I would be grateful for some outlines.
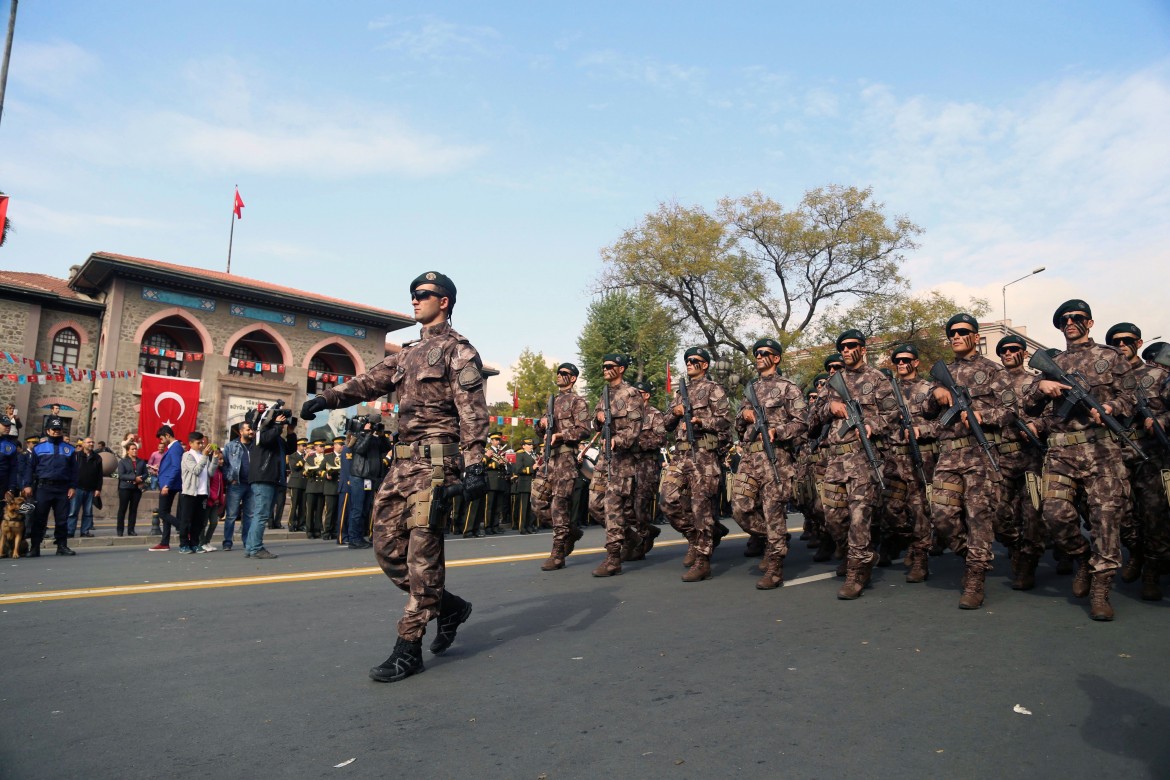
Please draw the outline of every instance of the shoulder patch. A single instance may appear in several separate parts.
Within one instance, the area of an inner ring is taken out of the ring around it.
[[[1127,390],[1131,390],[1135,389],[1137,383],[1136,383],[1135,379],[1132,374],[1126,374],[1122,380],[1122,385],[1123,389]]]
[[[916,404],[920,404],[926,402],[927,394],[924,392],[914,392],[912,395],[910,400]]]
[[[431,348],[427,353],[426,357],[428,365],[433,366],[438,363],[442,355],[442,349],[436,346]]]
[[[793,400],[792,408],[795,410],[802,410],[807,408],[807,404],[803,398],[798,398]]]
[[[974,381],[977,385],[981,385],[987,382],[988,377],[988,373],[981,369],[975,372],[973,376]]]
[[[1094,370],[1099,374],[1103,374],[1109,371],[1111,366],[1110,361],[1103,358],[1098,360],[1094,364]]]
[[[881,408],[886,411],[893,410],[896,406],[896,401],[892,395],[882,397],[880,404]]]
[[[874,388],[874,383],[867,381],[865,381],[860,385],[859,390],[862,395],[867,395],[873,392]]]
[[[483,378],[477,366],[472,363],[468,363],[459,373],[457,378],[460,386],[465,390],[472,390],[482,385]]]
[[[1002,391],[1000,397],[1001,402],[1006,405],[1014,405],[1016,401],[1016,395],[1013,389],[1007,389]]]
[[[1149,389],[1155,384],[1155,380],[1154,376],[1150,374],[1146,374],[1141,377],[1138,381],[1140,385],[1143,389]]]

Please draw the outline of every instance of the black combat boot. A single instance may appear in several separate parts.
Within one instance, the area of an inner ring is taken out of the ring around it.
[[[371,669],[369,673],[370,678],[379,682],[396,682],[414,674],[426,671],[422,659],[421,640],[410,641],[399,637],[396,642],[394,649],[390,657],[380,665]]]
[[[472,604],[456,596],[444,591],[437,621],[437,635],[429,647],[433,654],[440,654],[450,647],[454,640],[459,626],[468,619],[472,611]]]

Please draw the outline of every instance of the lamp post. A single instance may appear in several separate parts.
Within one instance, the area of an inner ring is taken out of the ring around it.
[[[1007,330],[1006,303],[1006,288],[1014,284],[1046,270],[1046,267],[1042,266],[1033,270],[1029,273],[1002,286],[1003,308],[1003,319],[1005,334]]]

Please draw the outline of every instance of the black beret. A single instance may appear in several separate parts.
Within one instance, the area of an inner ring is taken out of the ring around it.
[[[653,385],[647,381],[637,381],[631,384],[633,387],[641,392],[653,393]]]
[[[1025,340],[1020,336],[1016,334],[1008,334],[999,340],[995,349],[997,355],[1001,355],[1005,346],[1014,344],[1019,346],[1026,350],[1028,346]]]
[[[602,359],[603,364],[607,362],[611,362],[623,367],[629,367],[629,357],[622,353],[606,353]]]
[[[953,328],[957,325],[964,324],[971,326],[976,333],[979,331],[979,324],[977,320],[968,313],[960,313],[951,317],[947,322],[945,328],[945,333],[950,336]]]
[[[823,362],[823,366],[827,371],[830,365],[835,364],[845,364],[842,355],[838,352],[828,354]]]
[[[919,350],[915,344],[907,342],[898,345],[892,349],[890,353],[891,357],[901,354],[906,353],[913,355],[914,358],[919,358]]]
[[[840,334],[837,338],[835,344],[836,348],[840,351],[842,342],[850,340],[855,340],[860,342],[863,347],[866,345],[866,337],[859,329],[849,329]]]
[[[410,285],[410,292],[413,293],[420,285],[427,284],[433,285],[442,289],[451,300],[455,300],[457,291],[454,282],[447,276],[439,272],[432,271],[423,273],[413,280]]]
[[[822,373],[824,372],[816,374],[813,379],[813,384],[815,388],[816,383],[822,381],[822,380],[827,381],[829,377],[829,373]]]
[[[1141,329],[1132,323],[1126,322],[1122,322],[1112,326],[1107,332],[1105,340],[1107,344],[1111,344],[1115,335],[1126,333],[1133,334],[1137,339],[1141,339]]]
[[[775,351],[777,355],[782,355],[783,351],[782,345],[774,339],[770,338],[760,338],[753,344],[752,349],[753,355],[756,350],[763,348],[767,348]]]
[[[1059,306],[1053,316],[1053,326],[1060,330],[1061,326],[1061,317],[1068,312],[1080,311],[1085,313],[1089,319],[1092,319],[1092,313],[1089,304],[1083,300],[1079,299],[1072,299],[1065,302]]]
[[[557,371],[566,370],[570,371],[573,376],[579,376],[580,372],[577,366],[571,363],[566,362],[561,364],[557,367]]]
[[[818,390],[814,387],[806,390],[806,399],[809,399],[814,396],[818,395]]]
[[[691,347],[684,352],[684,360],[693,356],[701,357],[705,362],[710,363],[711,359],[710,353],[704,347]]]
[[[1156,342],[1149,345],[1142,351],[1141,356],[1144,361],[1152,362],[1160,353],[1164,352],[1168,342]]]

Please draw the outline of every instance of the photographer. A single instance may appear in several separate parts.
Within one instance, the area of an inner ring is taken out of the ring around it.
[[[260,559],[274,559],[279,557],[264,548],[263,539],[271,513],[277,487],[285,482],[286,457],[284,450],[284,428],[292,415],[283,406],[283,402],[277,401],[267,413],[254,414],[253,419],[258,421],[258,435],[250,450],[250,470],[251,492],[247,509],[249,521],[245,543],[246,557]]]
[[[0,415],[0,439],[8,439],[14,442],[19,438],[19,434],[22,424],[14,404],[9,403],[5,405],[4,415]]]
[[[349,476],[346,488],[345,513],[342,537],[350,549],[368,549],[373,544],[365,539],[367,507],[383,475],[382,459],[390,449],[390,443],[382,434],[384,427],[380,420],[375,422],[372,418],[356,418],[352,422],[347,446],[349,462]]]

